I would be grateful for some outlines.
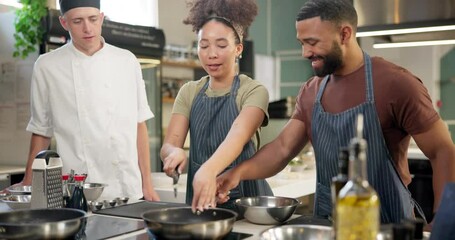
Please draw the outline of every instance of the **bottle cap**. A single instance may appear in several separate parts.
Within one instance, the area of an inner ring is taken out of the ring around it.
[[[68,180],[69,179],[69,175],[68,174],[64,174],[63,176],[62,174],[62,180]]]
[[[85,176],[83,175],[75,175],[74,177],[75,181],[84,181],[85,180]]]

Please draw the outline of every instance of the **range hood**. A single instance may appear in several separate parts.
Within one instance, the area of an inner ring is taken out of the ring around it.
[[[376,45],[381,46],[406,46],[412,43],[417,46],[443,44],[455,44],[455,0],[383,0],[377,1],[355,0],[353,2],[358,14],[358,26],[357,37],[367,37],[371,36],[375,38]]]

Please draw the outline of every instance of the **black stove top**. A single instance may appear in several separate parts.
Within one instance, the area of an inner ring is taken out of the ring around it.
[[[80,240],[101,239],[105,239],[114,237],[118,236],[139,230],[145,228],[145,224],[143,220],[135,219],[121,218],[108,216],[96,215],[92,215],[87,218],[87,220],[84,233],[77,235],[76,239]]]

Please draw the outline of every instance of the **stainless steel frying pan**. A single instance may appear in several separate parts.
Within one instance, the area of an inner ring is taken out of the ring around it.
[[[75,209],[28,209],[0,213],[0,239],[63,239],[75,236],[85,225],[86,221],[86,213],[83,211]]]
[[[142,214],[142,217],[146,224],[150,233],[159,239],[220,239],[228,234],[232,229],[238,213],[225,209],[217,208],[206,210],[201,213],[192,213],[191,207],[174,207],[176,208],[156,209],[150,210]]]

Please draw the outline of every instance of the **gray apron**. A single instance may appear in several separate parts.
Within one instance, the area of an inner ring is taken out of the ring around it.
[[[340,113],[332,114],[324,111],[321,101],[324,89],[329,79],[330,75],[325,77],[317,94],[314,106],[312,121],[312,127],[313,145],[315,152],[317,172],[317,181],[315,197],[315,216],[327,218],[332,212],[332,207],[330,186],[332,177],[337,174],[337,159],[339,147],[348,146],[355,133],[355,125],[356,117],[359,113],[363,113],[364,117],[364,137],[368,143],[367,152],[367,165],[368,181],[377,192],[379,196],[381,209],[381,223],[399,223],[402,219],[409,218],[414,218],[413,210],[415,205],[424,219],[423,213],[400,178],[390,155],[382,133],[382,130],[376,110],[374,99],[373,83],[370,57],[364,52],[365,71],[366,77],[366,102]]]
[[[192,184],[194,176],[197,171],[204,162],[211,157],[221,143],[223,142],[239,112],[235,101],[240,84],[240,80],[237,75],[234,80],[229,94],[217,97],[208,97],[205,93],[209,85],[208,80],[195,98],[190,113],[190,142],[189,163],[187,187],[186,203],[191,204],[193,196],[193,189]],[[245,196],[273,195],[270,187],[265,180],[249,180],[247,181],[241,181],[239,185],[230,191],[230,200],[223,204],[216,206],[218,207],[236,210],[234,201],[239,198]],[[256,151],[254,143],[250,140],[244,147],[241,153],[234,162],[231,163],[225,171],[235,166],[254,155]]]

